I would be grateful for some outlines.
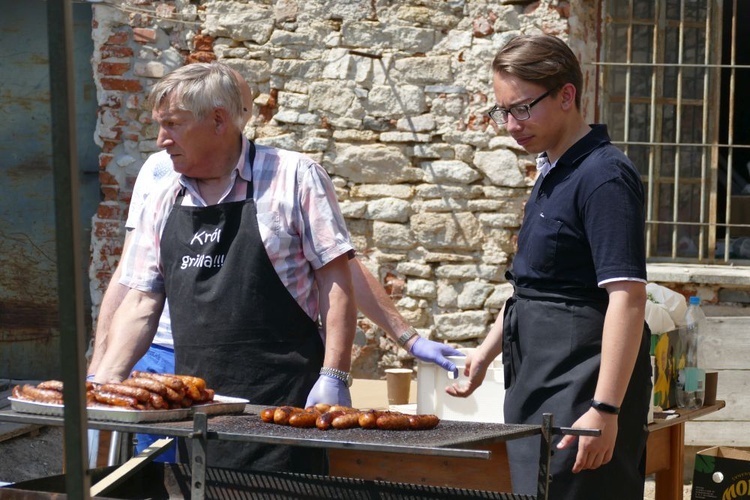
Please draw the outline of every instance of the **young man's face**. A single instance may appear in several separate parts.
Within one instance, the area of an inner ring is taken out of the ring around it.
[[[157,138],[157,146],[167,151],[171,158],[174,170],[189,177],[198,178],[210,176],[210,172],[205,171],[206,166],[211,165],[211,159],[215,158],[216,138],[216,123],[212,113],[203,120],[196,119],[192,112],[182,110],[176,107],[172,98],[168,96],[152,113],[152,117],[159,126],[159,130]]]
[[[560,139],[562,124],[558,97],[552,93],[544,97],[547,89],[538,84],[526,81],[512,75],[495,73],[493,80],[493,86],[497,106],[506,110],[514,110],[507,115],[507,121],[504,126],[508,132],[528,153],[537,154],[553,149]],[[527,105],[539,99],[528,109],[528,113],[523,112],[523,105]],[[518,114],[523,118],[528,114],[528,118],[520,121],[513,113]]]

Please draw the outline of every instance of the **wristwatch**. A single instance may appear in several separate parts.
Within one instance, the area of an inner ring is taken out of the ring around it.
[[[347,387],[351,387],[352,383],[352,378],[349,372],[345,372],[345,371],[334,368],[326,367],[322,367],[319,373],[321,375],[325,375],[336,379],[346,383]]]
[[[411,327],[408,329],[397,338],[397,342],[400,347],[404,348],[405,346],[413,337],[418,335],[418,334],[414,327]]]
[[[596,400],[592,399],[591,403],[591,407],[601,412],[611,414],[618,415],[620,412],[620,407],[612,405]]]

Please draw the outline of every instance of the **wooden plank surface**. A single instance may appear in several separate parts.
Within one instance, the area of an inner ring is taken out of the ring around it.
[[[489,460],[443,457],[381,452],[372,452],[342,449],[329,449],[330,472],[333,476],[401,482],[415,484],[474,489],[490,491],[508,492],[512,491],[507,456],[504,442],[482,446],[481,449],[489,449],[493,454]]]

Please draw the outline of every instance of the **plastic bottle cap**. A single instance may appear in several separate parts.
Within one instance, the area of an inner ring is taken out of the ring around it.
[[[700,305],[701,301],[700,297],[696,296],[691,296],[689,300],[690,305]]]

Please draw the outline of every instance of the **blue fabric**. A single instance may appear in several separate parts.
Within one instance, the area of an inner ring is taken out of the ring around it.
[[[137,362],[133,368],[135,370],[156,373],[174,373],[174,351],[164,347],[156,345],[152,345],[144,356]],[[166,436],[146,434],[137,434],[135,450],[136,454],[140,453],[157,440]],[[176,447],[174,442],[169,448],[153,460],[156,462],[172,463],[176,462]]]

